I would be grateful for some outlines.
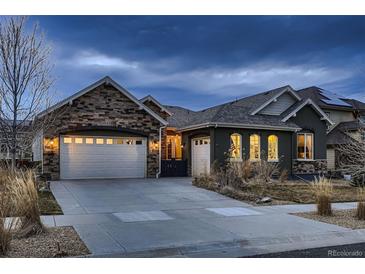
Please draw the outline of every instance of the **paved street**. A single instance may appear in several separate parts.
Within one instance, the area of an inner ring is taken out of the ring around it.
[[[288,214],[292,212],[309,211],[314,209],[314,205],[299,205],[255,207],[207,190],[191,186],[191,178],[165,178],[161,179],[84,180],[52,182],[51,189],[66,215],[42,217],[48,226],[73,226],[84,241],[94,256],[127,257],[229,257],[248,256],[299,249],[362,242],[365,237],[365,230],[354,231],[334,225],[317,222]],[[353,203],[335,205],[339,208],[354,208]]]

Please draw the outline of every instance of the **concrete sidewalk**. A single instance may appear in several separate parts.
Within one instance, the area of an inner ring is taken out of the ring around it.
[[[207,190],[194,187],[187,178],[167,178],[167,179],[71,181],[52,182],[52,190],[66,215],[41,217],[47,226],[73,226],[94,256],[119,257],[169,257],[173,256],[196,257],[227,257],[248,256],[274,252],[340,244],[357,243],[365,240],[365,230],[352,230],[287,214],[298,212],[311,211],[315,209],[314,205],[291,205],[254,207],[250,205]],[[355,203],[334,204],[337,209],[353,208]]]

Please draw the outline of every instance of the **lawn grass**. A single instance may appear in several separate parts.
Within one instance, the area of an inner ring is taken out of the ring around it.
[[[41,215],[63,215],[63,213],[61,208],[59,205],[51,192],[38,192],[39,198],[39,206],[41,213]]]
[[[256,200],[265,196],[272,198],[272,202],[263,204],[261,205],[290,204],[296,203],[305,204],[315,203],[315,198],[309,184],[301,181],[286,181],[285,183],[281,183],[278,181],[274,181],[264,186],[256,184],[252,184],[238,188],[240,189],[229,187],[218,188],[213,182],[206,179],[200,180],[196,178],[193,182],[193,185],[203,188],[215,191],[222,194],[230,197],[239,200],[253,204],[256,204]],[[350,186],[349,183],[341,180],[333,181],[333,196],[331,200],[333,202],[348,202],[357,201],[357,188]]]

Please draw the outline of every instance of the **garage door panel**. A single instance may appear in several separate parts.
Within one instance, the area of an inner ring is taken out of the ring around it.
[[[133,140],[133,144],[117,144],[114,140],[112,144],[86,144],[84,139],[82,144],[77,144],[73,142],[65,144],[61,136],[60,159],[61,179],[77,179],[100,178],[140,178],[145,177],[147,151],[146,138],[138,138],[138,140],[142,140],[142,144],[136,144],[136,138],[126,138],[129,140]],[[76,138],[86,138],[81,136],[66,136],[71,138],[72,142]],[[86,137],[89,138],[99,139],[102,137]],[[113,137],[106,137],[103,139],[109,139]]]

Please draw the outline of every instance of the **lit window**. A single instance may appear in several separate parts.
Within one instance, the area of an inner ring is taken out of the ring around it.
[[[96,144],[104,144],[104,139],[102,138],[96,138]]]
[[[94,143],[94,139],[92,138],[86,138],[85,140],[86,144],[93,144]]]
[[[83,138],[75,138],[75,143],[78,144],[82,144],[83,142]]]
[[[123,144],[123,140],[121,138],[117,138],[116,140],[116,144],[120,144],[118,145]]]
[[[110,144],[108,145],[113,144],[113,139],[106,139],[106,144]]]
[[[299,133],[301,134],[297,134],[297,157],[298,159],[307,160],[307,159],[312,160],[313,158],[313,134],[311,133]]]
[[[70,137],[64,137],[63,140],[64,143],[67,144],[72,143],[72,138]]]
[[[241,159],[242,157],[241,137],[241,136],[242,135],[235,133],[230,136],[231,141],[230,154],[230,155],[232,159]]]
[[[252,134],[251,136],[250,134],[250,160],[259,160],[260,158],[260,136],[256,134]]]
[[[278,137],[275,135],[271,135],[269,136],[268,137],[268,161],[277,161],[278,159]]]

